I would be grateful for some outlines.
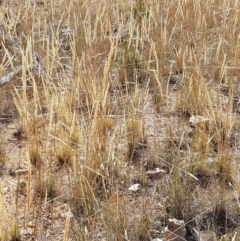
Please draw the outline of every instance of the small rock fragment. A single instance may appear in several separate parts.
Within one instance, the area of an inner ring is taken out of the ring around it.
[[[209,119],[203,116],[197,115],[193,116],[191,116],[189,120],[190,125],[191,127],[195,127],[200,125],[209,123]]]
[[[29,221],[28,226],[30,227],[34,227],[34,225],[33,221]]]
[[[34,233],[34,229],[32,228],[28,228],[28,235],[33,235]]]
[[[10,188],[8,187],[4,187],[3,190],[4,195],[5,194],[9,192],[10,190]]]
[[[135,184],[131,186],[131,188],[130,186],[128,190],[131,191],[137,192],[138,191],[141,189],[141,185],[139,184]]]
[[[179,220],[174,218],[172,219],[168,219],[168,224],[166,228],[165,227],[164,237],[165,235],[165,240],[170,241],[181,241],[185,240],[186,235],[186,231],[185,224],[183,220]]]
[[[61,213],[60,216],[63,218],[67,218],[69,215],[71,219],[73,216],[72,212],[63,212],[65,213]]]
[[[181,74],[175,74],[171,76],[169,80],[169,84],[174,84],[174,85],[178,83],[180,84],[182,82],[182,78],[183,79]]]
[[[159,168],[155,168],[155,169],[148,171],[147,174],[148,177],[154,179],[160,179],[165,176],[167,172],[164,170]]]
[[[22,234],[20,235],[26,235],[27,233],[27,229],[21,229],[20,233]]]
[[[206,161],[208,165],[212,167],[214,163],[214,159],[209,157],[209,159],[208,157]]]
[[[30,228],[26,228],[28,229],[21,229],[20,232],[21,235],[33,235],[34,231],[34,229]]]

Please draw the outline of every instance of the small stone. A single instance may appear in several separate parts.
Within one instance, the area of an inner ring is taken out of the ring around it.
[[[185,240],[186,235],[186,231],[185,224],[183,220],[179,220],[174,218],[172,219],[168,219],[168,224],[166,228],[165,227],[164,237],[165,235],[165,240],[177,241],[181,241]]]
[[[63,218],[67,218],[69,215],[71,219],[73,216],[72,212],[65,212],[59,215]]]
[[[214,159],[212,158],[208,158],[207,161],[206,161],[209,166],[212,166],[214,162]]]
[[[103,170],[105,170],[105,167],[103,163],[100,164],[100,169]]]
[[[135,184],[131,186],[131,188],[130,186],[128,190],[131,191],[137,192],[138,191],[141,189],[141,185],[139,184]]]
[[[167,172],[164,170],[159,168],[155,168],[155,169],[148,171],[147,174],[148,177],[154,179],[160,179],[165,176]]]
[[[20,235],[26,235],[27,233],[27,229],[21,229],[20,233],[22,234]]]
[[[4,187],[3,190],[4,195],[5,194],[9,192],[10,190],[10,188],[8,187]]]
[[[35,224],[31,221],[29,221],[28,225],[29,227],[33,227],[34,225]]]
[[[175,74],[171,76],[169,80],[170,85],[171,84],[175,84],[174,85],[177,83],[182,81],[182,75],[178,74]]]
[[[190,125],[191,127],[195,127],[203,124],[207,124],[209,121],[209,119],[203,116],[197,115],[193,116],[191,116],[189,120]]]
[[[89,232],[86,225],[84,228],[85,234],[86,236],[89,235]]]
[[[23,235],[33,235],[34,231],[32,228],[27,228],[29,229],[21,229],[20,234]]]

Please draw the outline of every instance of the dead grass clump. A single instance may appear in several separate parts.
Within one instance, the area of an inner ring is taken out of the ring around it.
[[[59,143],[56,148],[56,156],[57,162],[59,165],[61,167],[65,165],[70,166],[72,165],[73,157],[73,152],[71,148],[72,147],[70,147],[65,144]]]
[[[3,166],[5,164],[6,160],[6,151],[3,143],[0,143],[0,162]]]
[[[232,185],[235,179],[233,170],[234,172],[233,160],[230,154],[229,153],[225,153],[222,155],[220,154],[215,165],[215,168],[216,174],[218,177],[220,181],[223,185],[227,185],[227,187],[230,183]]]
[[[146,200],[143,200],[141,204],[143,206],[143,210],[135,210],[134,206],[128,205],[125,197],[119,192],[115,192],[107,201],[104,210],[104,223],[107,227],[106,235],[109,240],[113,238],[118,237],[119,240],[123,240],[127,238],[133,240],[137,238],[137,240],[143,240],[150,241],[150,236],[152,224],[150,216],[150,212],[145,205]]]
[[[30,162],[35,168],[40,169],[41,169],[43,163],[41,155],[38,144],[34,143],[32,144],[30,144],[29,149],[29,156]]]
[[[50,176],[40,179],[36,184],[36,192],[43,198],[51,200],[57,197],[58,192],[57,189],[56,182],[55,178],[49,175]]]
[[[135,161],[139,160],[140,156],[140,152],[141,150],[146,148],[146,140],[144,136],[142,124],[140,121],[134,118],[133,118],[129,120],[128,120],[126,125],[128,142],[128,154],[127,152],[128,159],[131,163],[131,161],[135,162]]]
[[[122,74],[120,71],[120,82],[123,88],[126,89],[132,88],[137,84],[141,84],[147,81],[146,78],[146,72],[145,74],[144,66],[140,58],[140,54],[138,50],[137,50],[133,47],[128,48],[128,46],[124,46],[123,55],[123,62],[121,67],[121,71],[125,71]]]
[[[86,225],[88,229],[91,227],[91,223],[92,221],[91,216],[94,215],[94,214],[97,209],[99,204],[98,203],[97,198],[94,193],[94,189],[98,184],[95,179],[88,175],[88,176],[83,175],[83,176],[77,179],[73,189],[72,195],[70,198],[70,206],[72,211],[77,218],[84,217]]]
[[[211,183],[212,180],[213,182],[213,178],[214,174],[211,165],[211,163],[208,163],[207,157],[208,156],[203,154],[205,153],[200,153],[196,156],[193,156],[190,160],[189,166],[186,169],[186,173],[189,173],[193,175],[192,182],[196,184],[196,185],[200,185],[203,188],[208,188]]]
[[[113,233],[117,235],[114,237],[118,237],[119,240],[123,239],[125,230],[127,217],[126,208],[126,202],[119,192],[116,192],[107,200],[104,212],[105,218],[105,224],[108,228],[109,232],[108,230],[107,236],[111,237]]]
[[[179,107],[184,114],[185,112],[187,116],[198,115],[204,116],[209,113],[206,112],[206,108],[210,108],[210,112],[212,107],[212,103],[210,98],[210,94],[205,82],[205,81],[199,73],[195,72],[194,71],[189,73],[186,70],[186,74],[184,71],[183,76],[184,80],[184,84],[180,92],[180,94]]]
[[[132,239],[138,238],[136,239],[140,240],[151,241],[150,234],[151,226],[151,222],[150,218],[148,214],[139,213],[139,217],[136,217],[136,216],[130,221],[128,230],[127,231],[127,236]]]
[[[91,132],[92,137],[92,141],[96,142],[95,143],[95,149],[100,151],[104,153],[106,153],[109,148],[109,141],[110,137],[113,133],[114,129],[114,122],[110,118],[102,116],[99,116],[94,119],[92,123],[93,124]]]
[[[186,173],[186,175],[182,175],[181,173],[181,169],[180,169],[176,166],[175,166],[173,171],[173,179],[170,184],[168,192],[168,196],[166,204],[166,207],[169,213],[174,217],[180,220],[185,220],[183,221],[187,222],[193,219],[196,214],[194,209],[192,203],[194,199],[194,185],[192,179],[192,177]]]
[[[212,132],[207,131],[204,129],[198,128],[194,130],[192,137],[191,144],[192,150],[193,150],[205,153],[209,153],[213,148],[213,142],[211,141],[212,137]]]
[[[235,214],[230,214],[230,210],[227,206],[227,204],[226,200],[222,200],[214,206],[212,213],[212,219],[214,223],[213,225],[216,230],[217,235],[220,239],[221,238],[227,233],[230,232],[236,228],[236,224],[235,221],[236,217]]]

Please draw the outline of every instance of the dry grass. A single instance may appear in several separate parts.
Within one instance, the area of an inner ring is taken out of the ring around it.
[[[0,240],[29,240],[33,235],[36,240],[46,237],[50,240],[140,240],[149,241],[153,238],[162,238],[167,218],[176,218],[185,220],[187,232],[186,240],[200,240],[196,237],[202,231],[215,232],[217,241],[223,236],[229,240],[237,240],[240,222],[239,187],[239,111],[238,104],[240,79],[239,74],[240,47],[239,38],[239,18],[240,4],[238,0],[176,1],[150,0],[113,1],[102,0],[96,1],[67,0],[55,1],[1,1],[0,28],[0,82],[0,112],[1,132],[4,137],[4,127],[15,123],[22,128],[15,136],[23,149],[19,162],[28,169],[26,181],[18,174],[11,179],[16,190],[13,194],[15,218],[7,230],[0,224]],[[47,227],[43,225],[42,213],[44,208],[55,209],[64,204],[68,208],[63,222]],[[7,153],[9,143],[4,138],[0,142],[0,160],[2,168],[8,169],[14,161]],[[147,177],[147,171],[157,167],[167,170],[167,175],[160,180]],[[190,125],[189,118],[194,115],[202,116],[209,119],[194,126]],[[142,189],[133,193],[127,189],[138,182]],[[22,232],[32,222],[32,235]]]

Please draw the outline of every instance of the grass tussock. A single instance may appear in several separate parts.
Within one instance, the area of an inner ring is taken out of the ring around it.
[[[238,227],[240,223],[238,199],[239,181],[239,68],[240,53],[239,34],[239,1],[215,0],[176,1],[136,0],[108,1],[104,0],[88,2],[80,1],[20,1],[16,3],[12,0],[0,3],[0,128],[2,137],[0,145],[0,163],[4,176],[14,173],[7,182],[14,186],[3,194],[4,199],[10,197],[16,205],[8,204],[15,213],[14,234],[10,228],[0,236],[0,240],[27,240],[27,226],[31,224],[36,239],[91,240],[140,240],[149,241],[155,238],[163,239],[168,217],[184,220],[187,231],[183,239],[197,241],[204,232],[220,241],[232,233],[239,239]],[[65,217],[65,227],[58,218],[52,218],[51,225],[43,223],[53,217]],[[62,214],[67,207],[68,217]],[[48,217],[40,216],[49,211]],[[0,222],[0,231],[5,229]],[[0,186],[7,185],[1,180]]]

